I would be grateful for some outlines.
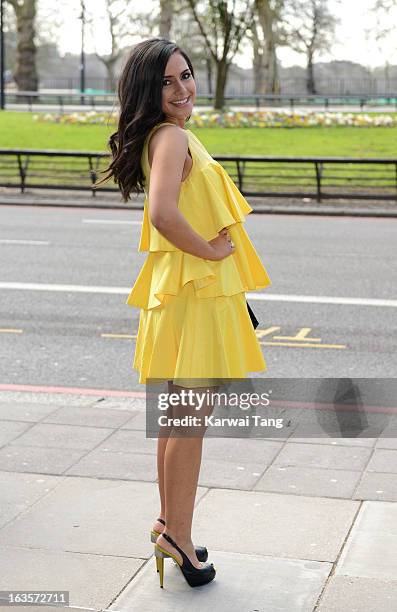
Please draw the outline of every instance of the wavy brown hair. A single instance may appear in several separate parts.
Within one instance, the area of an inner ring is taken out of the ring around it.
[[[153,127],[165,119],[165,115],[162,110],[162,92],[164,72],[169,59],[173,53],[178,52],[185,58],[194,79],[193,67],[189,58],[185,52],[173,42],[163,38],[151,38],[136,44],[133,48],[122,71],[118,84],[118,95],[120,107],[117,129],[110,137],[108,143],[113,158],[108,168],[100,173],[109,173],[95,184],[98,185],[113,178],[115,183],[119,186],[124,202],[128,202],[131,193],[140,193],[144,190],[145,178],[141,165],[141,156],[146,136]]]

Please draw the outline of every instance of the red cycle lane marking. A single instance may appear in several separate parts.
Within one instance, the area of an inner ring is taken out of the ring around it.
[[[126,391],[118,390],[98,389],[84,388],[47,386],[29,385],[7,384],[0,384],[0,391],[15,391],[13,392],[23,391],[39,393],[49,393],[70,394],[96,396],[121,397],[145,398],[147,394],[143,391]]]

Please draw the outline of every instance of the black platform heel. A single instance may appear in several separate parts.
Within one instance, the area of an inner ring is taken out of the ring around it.
[[[214,579],[216,574],[216,570],[212,563],[205,563],[203,568],[196,568],[191,562],[184,552],[168,534],[163,532],[161,535],[179,552],[183,561],[181,565],[175,555],[166,550],[156,543],[155,546],[155,553],[157,570],[159,573],[160,583],[160,587],[163,588],[164,572],[164,558],[171,557],[176,561],[190,587],[195,587],[200,586],[208,583]]]
[[[195,546],[195,551],[197,558],[200,562],[204,562],[207,561],[208,557],[208,551],[206,547],[204,546]],[[162,533],[156,530],[151,530],[151,541],[152,543],[156,543],[156,541],[159,535]],[[165,522],[162,518],[157,518],[157,521],[161,522],[165,527]]]

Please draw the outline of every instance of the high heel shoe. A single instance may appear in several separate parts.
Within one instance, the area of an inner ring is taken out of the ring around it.
[[[163,588],[164,572],[164,558],[171,557],[175,560],[189,585],[189,586],[194,587],[200,586],[208,583],[214,579],[216,574],[216,569],[212,563],[205,563],[202,568],[196,568],[191,562],[185,553],[168,534],[163,532],[161,535],[179,552],[182,558],[182,563],[180,563],[175,555],[169,552],[156,543],[155,546],[155,553],[157,570],[159,573],[160,583],[160,587]]]
[[[208,551],[206,547],[204,546],[196,546],[195,551],[197,558],[200,562],[204,562],[207,561],[208,557]],[[152,543],[156,543],[156,541],[161,532],[160,532],[156,530],[151,530],[151,541]],[[165,522],[162,518],[157,518],[157,520],[165,526]]]

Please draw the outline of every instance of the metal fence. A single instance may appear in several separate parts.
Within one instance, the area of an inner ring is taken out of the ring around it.
[[[325,199],[338,198],[370,200],[397,200],[397,158],[389,159],[363,159],[339,157],[299,157],[245,156],[218,155],[213,157],[224,167],[235,182],[242,194],[246,196],[269,197],[309,197],[320,202]],[[9,149],[0,149],[0,186],[18,188],[23,192],[27,189],[88,190],[95,196],[96,191],[119,191],[113,184],[103,184],[96,189],[95,182],[104,175],[99,172],[107,167],[110,157],[108,153],[89,152]]]
[[[289,107],[292,111],[297,106],[303,106],[312,107],[316,110],[328,110],[333,107],[358,107],[362,110],[374,107],[392,107],[397,111],[397,93],[395,94],[358,94],[340,95],[336,94],[320,95],[310,95],[306,94],[296,95],[274,94],[228,95],[224,97],[226,105],[233,106],[254,106],[258,109],[277,107]],[[90,109],[101,107],[117,108],[118,104],[116,94],[98,93],[61,92],[17,92],[7,91],[5,96],[6,106],[12,104],[18,104],[32,112],[35,105],[35,111],[41,106],[53,106],[63,113],[66,106],[82,105]],[[196,97],[195,106],[213,105],[215,95],[207,94],[201,94]]]

